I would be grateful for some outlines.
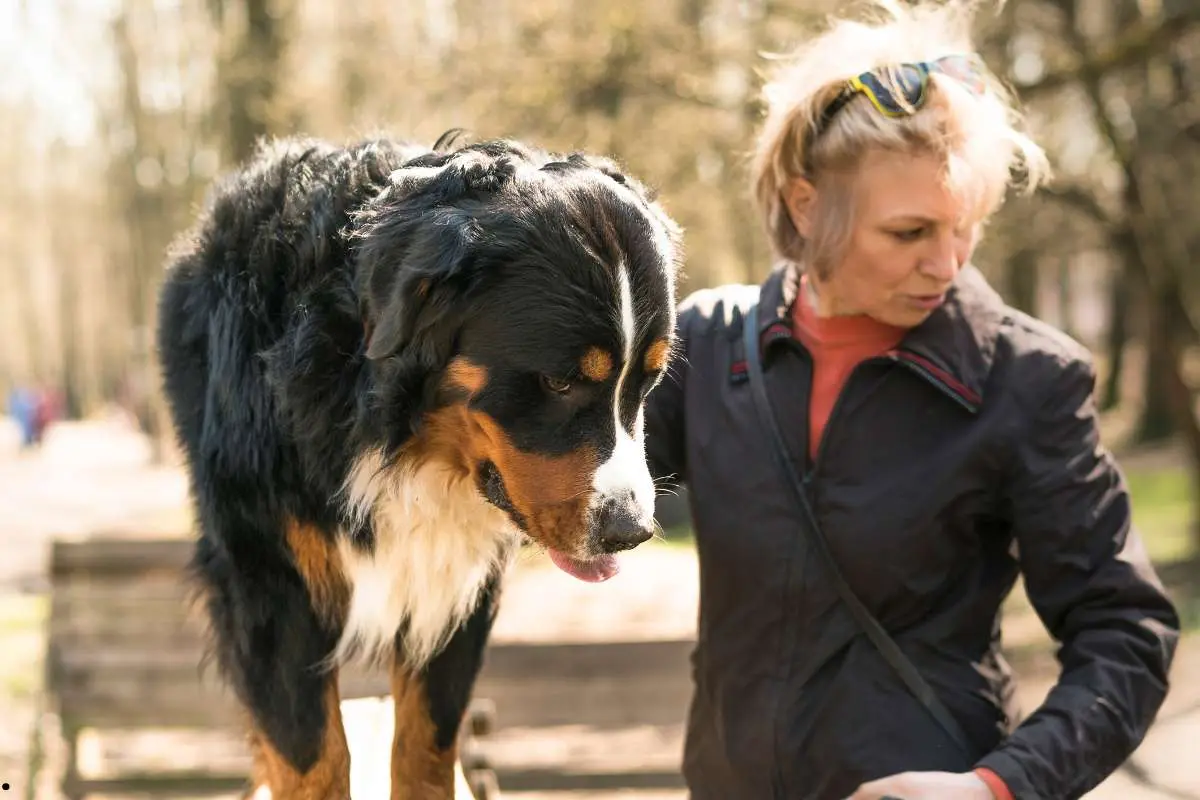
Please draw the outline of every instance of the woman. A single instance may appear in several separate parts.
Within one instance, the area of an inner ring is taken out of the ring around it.
[[[1090,356],[1068,337],[1007,306],[968,262],[980,232],[1018,172],[1034,186],[1046,175],[1044,153],[1016,128],[1007,96],[969,48],[967,14],[946,7],[894,11],[876,25],[841,21],[783,63],[766,90],[768,111],[754,166],[756,195],[780,264],[760,287],[725,287],[697,292],[682,305],[672,375],[652,392],[646,420],[648,451],[657,474],[688,483],[700,562],[701,600],[684,770],[693,798],[766,798],[951,800],[1080,797],[1114,771],[1138,745],[1164,699],[1179,622],[1132,530],[1127,486],[1098,435]],[[1022,722],[1016,716],[1008,667],[1000,655],[999,610],[1019,574],[1047,630],[1062,644],[1063,673],[1042,707]],[[777,459],[771,425],[777,426],[788,456]]]

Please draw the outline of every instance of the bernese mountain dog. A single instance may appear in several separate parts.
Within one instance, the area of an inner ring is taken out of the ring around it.
[[[199,530],[192,567],[201,588],[216,663],[248,714],[257,781],[277,800],[349,798],[349,757],[339,710],[338,669],[358,658],[389,670],[395,705],[391,798],[452,798],[457,735],[494,619],[503,574],[524,541],[544,548],[556,566],[584,581],[604,580],[617,571],[616,556],[652,536],[655,488],[644,457],[643,400],[663,375],[673,343],[680,230],[644,187],[607,158],[584,154],[554,155],[509,139],[458,145],[454,134],[429,147],[381,138],[344,146],[296,137],[272,141],[215,186],[196,223],[172,248],[161,293],[157,340],[165,392],[189,477]]]

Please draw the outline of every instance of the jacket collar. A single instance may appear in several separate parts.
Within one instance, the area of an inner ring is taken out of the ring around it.
[[[947,295],[946,301],[921,324],[910,331],[891,355],[932,379],[973,411],[983,403],[984,388],[993,363],[998,335],[1006,315],[1004,302],[973,264],[962,269]],[[786,262],[772,270],[760,288],[760,345],[766,361],[774,345],[783,340],[794,340],[790,310],[796,298],[799,284],[798,272]]]

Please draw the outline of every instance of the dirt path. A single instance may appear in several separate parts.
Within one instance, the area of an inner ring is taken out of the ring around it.
[[[144,441],[115,419],[109,422],[52,426],[42,450],[31,453],[17,453],[9,426],[0,424],[0,554],[0,593],[43,589],[48,545],[54,536],[71,537],[109,531],[135,535],[161,535],[164,530],[181,531],[186,524],[187,482],[180,470],[148,466],[149,451]]]

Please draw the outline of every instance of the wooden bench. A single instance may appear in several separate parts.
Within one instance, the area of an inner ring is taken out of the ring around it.
[[[471,742],[483,757],[479,765],[493,772],[501,792],[590,792],[685,788],[679,769],[683,730],[691,689],[689,660],[693,642],[687,639],[566,644],[556,643],[498,643],[491,646],[475,692],[495,704],[488,734]]]
[[[158,797],[234,794],[248,789],[249,754],[245,751],[241,712],[227,689],[220,683],[215,668],[202,669],[203,625],[183,577],[192,544],[184,540],[151,540],[100,538],[80,541],[56,541],[52,547],[50,570],[52,587],[45,678],[49,710],[57,716],[66,752],[60,791],[73,800],[93,794],[131,791]],[[146,731],[203,738],[210,745],[193,752],[192,764],[180,764],[183,754],[175,749],[157,769],[126,765],[102,776],[84,775],[80,768],[80,736],[89,729],[103,733]],[[346,671],[339,680],[343,700],[387,696],[391,690],[385,675]],[[486,732],[486,720],[474,715],[467,734]],[[226,744],[224,759],[212,757],[211,744]],[[471,776],[487,785],[487,775]]]
[[[201,624],[187,609],[188,594],[181,575],[189,555],[189,543],[181,540],[154,541],[103,539],[53,542],[50,565],[51,591],[45,684],[51,711],[57,715],[66,750],[61,790],[70,799],[101,792],[140,791],[156,795],[228,793],[246,788],[245,764],[176,769],[167,772],[132,770],[97,777],[80,774],[80,745],[82,733],[151,730],[236,733],[237,715],[229,696],[211,676],[201,674]]]
[[[203,628],[182,576],[192,545],[186,540],[93,539],[54,542],[51,557],[52,592],[45,683],[49,702],[60,723],[67,754],[60,790],[72,800],[101,792],[137,791],[157,797],[231,794],[246,790],[249,758],[241,745],[240,711],[212,668],[202,670]],[[688,641],[587,644],[537,644],[495,643],[490,647],[463,737],[460,782],[469,783],[476,800],[492,800],[507,791],[559,791],[682,787],[673,754],[648,765],[641,751],[594,766],[581,766],[579,757],[553,751],[538,760],[547,740],[561,743],[565,732],[599,736],[601,752],[619,731],[651,728],[675,733],[681,728],[689,693]],[[239,757],[219,763],[201,749],[188,765],[175,750],[168,769],[147,769],[134,765],[111,774],[87,775],[80,768],[80,735],[87,731],[155,730],[225,735]],[[340,677],[343,701],[389,695],[387,676],[347,671]]]

